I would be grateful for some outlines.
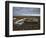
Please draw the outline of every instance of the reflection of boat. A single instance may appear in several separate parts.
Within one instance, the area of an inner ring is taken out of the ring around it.
[[[26,18],[24,18],[19,20],[15,22],[14,23],[14,24],[19,25],[21,26],[24,22]]]

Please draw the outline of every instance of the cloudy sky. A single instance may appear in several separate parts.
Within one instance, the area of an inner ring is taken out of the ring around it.
[[[13,7],[13,16],[39,16],[40,14],[40,8],[35,8],[23,7]]]

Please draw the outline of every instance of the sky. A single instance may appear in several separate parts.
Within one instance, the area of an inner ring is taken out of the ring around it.
[[[40,8],[36,8],[24,7],[13,7],[13,16],[39,16],[40,14]]]

